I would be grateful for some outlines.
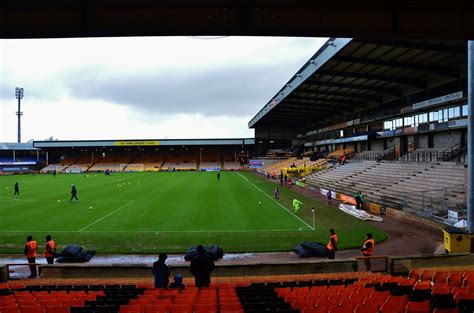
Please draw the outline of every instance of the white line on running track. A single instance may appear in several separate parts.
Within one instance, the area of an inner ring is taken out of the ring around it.
[[[86,229],[92,226],[109,216],[117,212],[126,207],[135,202],[133,199],[132,201],[131,201],[115,210],[107,214],[101,218],[86,226],[80,230],[78,231],[81,232]]]
[[[303,223],[312,230],[314,230],[315,229],[299,217],[289,210],[284,206],[257,186],[253,183],[247,178],[238,172],[234,172],[238,175],[245,180],[255,188],[258,190],[270,199],[272,200],[287,212],[296,218]]]
[[[124,231],[120,230],[114,231],[114,230],[84,231],[81,233],[153,233],[157,234],[164,233],[240,233],[263,232],[292,232],[304,230],[309,231],[308,229],[302,229],[298,230],[292,229],[273,229],[269,230],[192,230],[188,231],[184,230],[178,230],[146,231]],[[63,233],[78,233],[82,231],[67,231],[53,230],[54,231],[46,230],[13,230],[11,231],[0,231],[0,233],[31,233],[40,232]]]

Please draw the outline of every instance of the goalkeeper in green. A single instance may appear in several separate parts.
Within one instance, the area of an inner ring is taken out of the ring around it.
[[[300,210],[303,203],[297,199],[295,199],[293,200],[293,204],[294,212],[297,213],[298,213],[299,209]]]

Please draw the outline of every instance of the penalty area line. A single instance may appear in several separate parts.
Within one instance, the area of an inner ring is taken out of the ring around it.
[[[102,220],[115,213],[121,210],[126,207],[135,202],[133,199],[132,201],[131,201],[115,210],[109,213],[93,222],[83,228],[78,231],[81,232],[90,227],[94,225]]]
[[[292,215],[292,216],[296,218],[308,227],[309,229],[314,230],[314,228],[303,220],[288,209],[279,202],[269,195],[268,194],[253,183],[247,178],[238,172],[234,172],[247,182],[266,196],[277,204],[282,208],[288,213]],[[302,228],[298,229],[301,230],[301,229]]]

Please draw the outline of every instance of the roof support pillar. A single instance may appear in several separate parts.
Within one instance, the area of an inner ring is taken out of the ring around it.
[[[474,61],[474,41],[470,40],[472,41],[468,41],[468,89],[468,107],[469,111],[468,122],[468,140],[467,144],[468,154],[467,153],[468,158],[467,193],[467,225],[468,229],[471,233],[474,232],[474,115],[473,117],[474,109]]]

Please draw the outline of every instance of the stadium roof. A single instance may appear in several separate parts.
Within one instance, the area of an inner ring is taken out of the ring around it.
[[[249,123],[249,127],[253,127],[273,125],[294,127],[307,125],[324,126],[330,120],[337,118],[344,120],[355,119],[374,112],[393,108],[394,105],[402,105],[402,98],[410,96],[412,102],[426,100],[419,95],[430,96],[430,89],[452,83],[456,84],[467,77],[467,42],[460,40],[399,40],[330,38],[316,53],[256,115]],[[466,86],[454,88],[465,90]]]
[[[137,0],[0,0],[0,38],[45,38],[68,37],[185,35],[292,36],[384,37],[389,38],[437,38],[466,39],[474,37],[474,6],[470,0],[428,1],[318,0]]]
[[[163,139],[129,140],[131,139],[123,140],[83,140],[61,141],[36,141],[33,143],[34,147],[41,148],[60,148],[83,147],[109,147],[113,146],[118,147],[128,147],[133,146],[137,147],[164,146],[197,146],[220,145],[253,145],[256,141],[252,138],[235,138],[233,139]]]
[[[33,144],[31,143],[1,143],[0,141],[0,150],[38,150],[37,148],[33,147]]]

